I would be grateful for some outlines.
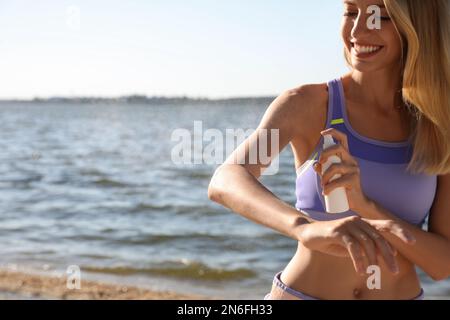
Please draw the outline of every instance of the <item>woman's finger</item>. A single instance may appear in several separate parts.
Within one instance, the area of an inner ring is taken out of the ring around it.
[[[350,228],[349,231],[352,236],[359,241],[360,245],[364,248],[364,252],[367,260],[367,264],[366,267],[373,265],[377,265],[377,253],[376,246],[374,242],[370,236],[361,228]]]
[[[313,169],[320,175],[322,175],[322,165],[317,161],[316,160],[313,164]]]
[[[357,273],[361,275],[365,275],[364,265],[364,261],[362,252],[361,247],[356,239],[354,239],[349,235],[346,235],[342,236],[342,243],[347,249],[353,262],[354,267]]]
[[[374,242],[380,238],[384,237],[378,233],[378,231],[373,228],[373,227],[366,223],[365,223],[361,225],[361,226],[372,239]],[[396,249],[387,241],[386,242],[386,243],[390,252],[391,252],[394,257],[396,257],[398,253]]]
[[[335,189],[339,187],[344,187],[351,190],[354,185],[354,180],[356,176],[354,173],[352,174],[347,174],[336,179],[323,186],[323,194],[326,195],[330,193]]]
[[[342,144],[346,150],[349,150],[347,135],[344,133],[334,128],[330,128],[321,132],[322,135],[332,135],[334,139],[338,140],[338,142]]]
[[[367,234],[371,237],[374,242],[380,238],[382,238],[382,235],[379,234],[377,230],[373,228],[370,224],[366,223],[364,223],[365,221],[366,220],[362,219],[363,224],[362,222],[361,226]],[[389,250],[392,254],[394,257],[398,254],[396,249],[390,243],[386,241]]]
[[[343,163],[347,163],[355,165],[357,164],[356,160],[354,159],[347,149],[340,144],[336,144],[322,151],[318,160],[321,164],[325,163],[330,156],[335,155],[339,157]]]
[[[389,268],[394,274],[397,274],[399,271],[398,265],[393,251],[390,245],[383,236],[379,234],[376,230],[369,230],[370,225],[361,220],[361,228],[368,231],[366,232],[370,235],[378,249],[378,250]]]
[[[322,186],[327,184],[328,182],[333,181],[332,178],[337,174],[343,175],[353,173],[359,173],[359,170],[357,166],[341,163],[333,163],[324,173],[321,178],[321,180]]]

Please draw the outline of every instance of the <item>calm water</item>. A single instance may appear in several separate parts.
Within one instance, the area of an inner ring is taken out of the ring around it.
[[[207,185],[216,166],[203,164],[179,166],[171,162],[171,150],[178,143],[170,139],[174,129],[183,128],[193,131],[194,120],[203,120],[203,129],[217,128],[222,130],[236,128],[250,129],[256,127],[267,106],[168,106],[110,105],[2,104],[0,108],[2,127],[0,138],[0,248],[1,264],[49,272],[64,272],[69,265],[79,265],[82,271],[82,277],[134,284],[160,289],[175,289],[180,291],[214,295],[218,297],[260,299],[270,290],[273,275],[286,265],[297,249],[295,241],[249,221],[210,201],[207,197]],[[293,157],[288,147],[280,156],[280,171],[276,176],[262,177],[262,182],[280,198],[293,205],[295,201],[295,175]],[[421,273],[425,290],[431,296],[450,296],[450,281],[435,283]]]

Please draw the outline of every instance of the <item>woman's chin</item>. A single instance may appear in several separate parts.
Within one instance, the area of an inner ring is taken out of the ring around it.
[[[362,72],[372,72],[384,70],[391,72],[396,72],[400,67],[400,61],[401,57],[398,57],[387,59],[385,57],[381,57],[378,59],[360,59],[352,55],[351,58],[352,68],[357,71]]]
[[[389,68],[391,68],[384,64],[373,63],[373,62],[370,63],[357,60],[353,60],[352,63],[352,68],[357,71],[362,72],[368,73],[369,72],[374,72]]]

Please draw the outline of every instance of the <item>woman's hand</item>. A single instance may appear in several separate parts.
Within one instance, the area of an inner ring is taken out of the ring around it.
[[[389,244],[381,234],[383,232],[389,233],[397,237],[407,244],[413,244],[415,241],[413,235],[399,224],[391,220],[375,220],[363,219],[357,216],[352,216],[347,218],[329,221],[319,221],[307,224],[301,226],[298,236],[303,245],[309,249],[340,257],[350,257],[357,273],[365,276],[368,265],[377,265],[379,255],[383,258],[390,270],[395,274],[399,272],[398,266],[395,257],[397,254],[396,250]]]
[[[339,142],[335,145],[323,151],[318,161],[313,166],[314,170],[318,173],[321,178],[321,182],[324,196],[328,194],[333,190],[339,187],[344,187],[347,195],[350,210],[357,212],[361,211],[370,201],[361,188],[360,177],[360,171],[358,162],[350,155],[348,144],[347,135],[333,128],[331,128],[321,132],[322,135],[332,135],[334,139]],[[322,174],[322,167],[331,155],[336,155],[341,159],[341,163],[337,164],[333,164]],[[342,176],[334,180],[330,181],[336,174],[340,174]]]

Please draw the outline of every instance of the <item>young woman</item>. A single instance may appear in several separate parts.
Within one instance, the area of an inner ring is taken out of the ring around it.
[[[256,131],[217,169],[211,180],[208,192],[209,198],[255,222],[271,228],[298,241],[298,250],[287,266],[275,275],[271,292],[264,299],[423,299],[423,291],[414,266],[419,267],[436,281],[450,277],[450,121],[450,41],[449,0],[345,0],[341,31],[346,60],[351,69],[349,73],[327,83],[304,85],[281,94],[269,107]],[[248,161],[251,150],[256,150],[263,141],[267,144],[271,160],[290,142],[294,154],[297,171],[297,202],[295,208],[282,201],[257,180],[268,165]],[[345,188],[351,210],[341,214],[326,214],[323,196],[338,187]],[[271,150],[271,139],[260,139],[262,130],[279,129],[279,150]],[[381,10],[381,28],[370,28],[367,22],[372,14],[368,8],[376,4]],[[337,155],[343,160],[323,173],[321,167],[330,155]],[[324,134],[331,134],[338,144],[334,147],[322,150]],[[420,228],[429,214],[427,231]],[[341,174],[341,178],[329,181],[335,174]]]

